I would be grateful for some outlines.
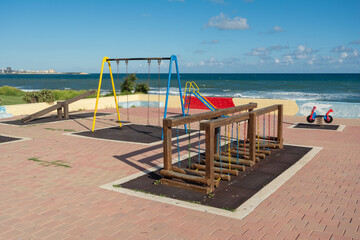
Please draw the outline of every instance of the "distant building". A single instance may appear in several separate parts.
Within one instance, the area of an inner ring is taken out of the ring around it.
[[[57,73],[54,69],[44,70],[27,70],[23,69],[19,70],[14,70],[10,67],[6,67],[5,69],[0,69],[0,74],[57,74]]]

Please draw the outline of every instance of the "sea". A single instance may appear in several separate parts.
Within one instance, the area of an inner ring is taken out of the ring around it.
[[[320,114],[325,114],[328,109],[332,108],[334,111],[333,116],[344,118],[360,118],[360,74],[226,74],[222,73],[216,74],[199,74],[181,73],[180,78],[181,86],[183,91],[187,81],[195,81],[199,88],[199,91],[205,96],[246,98],[259,99],[282,99],[295,100],[299,107],[298,115],[307,116],[311,110],[312,106],[316,106]],[[97,89],[99,81],[99,73],[82,75],[76,74],[69,74],[9,75],[0,75],[0,86],[6,85],[16,87],[25,91],[34,91],[44,89],[71,89],[75,90],[92,89]],[[150,89],[150,94],[166,94],[167,88],[168,74],[147,74],[137,73],[138,83],[149,83]],[[179,90],[178,83],[176,74],[172,74],[169,94],[174,95],[179,95]],[[101,93],[108,93],[111,89],[110,74],[104,74],[101,89]],[[124,74],[114,74],[115,89],[120,89],[120,84],[125,76]]]

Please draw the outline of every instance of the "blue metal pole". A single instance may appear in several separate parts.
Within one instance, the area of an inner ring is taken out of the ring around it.
[[[167,115],[168,100],[169,98],[170,86],[172,70],[172,63],[174,60],[175,64],[177,73],[179,89],[180,98],[182,110],[183,116],[185,116],[185,112],[182,95],[181,85],[179,72],[178,67],[177,57],[174,55],[172,55],[170,61],[169,67],[169,71],[167,87],[166,98],[165,102],[164,119],[165,119]],[[185,131],[187,134],[187,128],[185,124]],[[162,140],[163,138],[163,131],[162,133]]]
[[[170,62],[169,67],[169,71],[168,80],[167,87],[166,98],[165,103],[164,118],[165,119],[167,115],[167,111],[168,101],[169,95],[170,83],[171,79],[172,65],[172,56]]]
[[[169,95],[170,83],[171,79],[172,65],[172,57],[171,57],[169,65],[169,70],[168,81],[167,86],[166,97],[165,104],[164,115],[164,119],[165,119],[167,115],[167,111],[168,101]],[[162,139],[161,137],[162,141],[164,137],[163,134],[163,129],[162,132]]]
[[[181,105],[183,116],[185,116],[185,111],[183,101],[181,85],[180,77],[178,67],[177,57],[174,55],[172,55],[171,58],[175,63],[177,75],[178,81],[179,92]],[[185,131],[187,134],[187,128],[186,124],[184,125]]]

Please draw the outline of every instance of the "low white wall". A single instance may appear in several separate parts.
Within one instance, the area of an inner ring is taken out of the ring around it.
[[[276,104],[284,104],[284,115],[295,115],[299,110],[299,108],[294,100],[260,99],[233,98],[234,106],[245,104],[252,102],[258,103],[258,108],[260,108]],[[32,104],[25,104],[11,105],[5,106],[7,114],[11,114],[14,116],[27,115],[32,114],[36,112],[46,108],[54,104],[42,103],[34,103]],[[135,101],[149,101],[156,102],[160,99],[161,102],[165,102],[166,95],[160,95],[134,94],[136,95],[122,96],[117,96],[118,102]],[[96,98],[90,98],[88,99],[82,99],[69,105],[69,111],[88,110],[94,110],[95,106]],[[103,97],[99,98],[98,109],[106,109],[115,108],[115,104],[114,97],[111,96],[107,97]],[[181,108],[180,98],[179,96],[171,95],[169,96],[168,107],[171,108]]]
[[[55,102],[51,104],[47,103],[18,104],[16,105],[9,105],[5,106],[6,112],[7,114],[11,114],[12,116],[29,115],[44,109],[57,103]],[[89,98],[87,99],[82,99],[69,105],[69,111],[88,110],[94,110],[95,108],[96,98]],[[108,97],[103,97],[99,98],[98,109],[106,109],[115,108],[115,101],[113,95]],[[136,95],[122,96],[117,96],[117,100],[120,102],[133,101],[148,101],[148,94],[134,94]],[[169,100],[168,105],[169,108],[177,108],[181,106],[179,96],[169,96]],[[159,95],[149,95],[149,100],[157,102],[160,96],[160,101],[165,102],[165,96],[163,95],[157,96]],[[53,111],[54,114],[57,111]]]
[[[258,108],[262,108],[273,105],[278,104],[282,104],[283,106],[283,111],[284,115],[294,116],[299,110],[299,108],[295,100],[287,100],[267,99],[258,99],[238,98],[233,98],[233,103],[234,101],[235,106],[246,104],[250,102],[253,102],[258,104]]]

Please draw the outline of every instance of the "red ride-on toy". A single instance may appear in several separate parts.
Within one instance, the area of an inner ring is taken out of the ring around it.
[[[329,114],[334,111],[331,109],[325,114],[327,115],[317,115],[315,111],[316,107],[317,106],[314,106],[310,115],[306,117],[307,121],[307,122],[312,123],[316,120],[314,119],[318,119],[319,124],[321,124],[322,120],[323,117],[324,119],[324,121],[329,124],[330,123],[333,121],[333,117],[329,115]]]

